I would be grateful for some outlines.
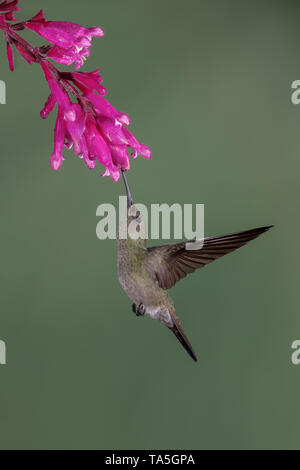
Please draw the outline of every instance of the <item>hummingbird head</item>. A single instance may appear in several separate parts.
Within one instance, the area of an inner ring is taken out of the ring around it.
[[[146,230],[145,221],[141,214],[141,211],[134,205],[130,190],[124,170],[121,170],[125,186],[127,198],[127,210],[125,214],[121,221],[120,226],[119,235],[122,231],[128,243],[136,247],[145,247]]]
[[[194,361],[197,362],[198,360],[196,355],[192,347],[183,330],[180,322],[176,314],[175,310],[169,309],[164,307],[160,307],[157,309],[147,309],[143,302],[138,305],[134,303],[132,306],[132,309],[136,316],[143,316],[147,313],[153,318],[159,321],[170,329],[176,337],[183,347]]]

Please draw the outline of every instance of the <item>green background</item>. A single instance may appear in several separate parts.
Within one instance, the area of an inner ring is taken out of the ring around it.
[[[291,341],[300,338],[299,289],[299,179],[300,167],[299,148],[300,108],[291,103],[291,82],[300,78],[299,1],[100,0],[20,1],[20,19],[28,18],[44,6],[46,17],[55,20],[69,20],[90,26],[102,25],[106,37],[93,41],[92,54],[83,70],[93,70],[101,65],[109,100],[120,110],[130,114],[135,135],[153,149],[153,160],[135,159],[128,177],[135,200],[144,203],[205,203],[205,234],[209,236],[275,223],[275,228],[254,242],[185,279],[171,291],[184,328],[200,360],[195,365],[168,330],[149,318],[137,319],[131,311],[131,302],[119,286],[116,268],[116,242],[96,239],[96,207],[103,202],[117,205],[119,195],[125,192],[122,184],[99,178],[99,169],[91,172],[70,151],[60,171],[53,173],[48,164],[53,145],[54,114],[45,122],[38,115],[47,96],[48,88],[37,65],[29,66],[18,56],[14,73],[9,72],[1,36],[0,78],[7,83],[7,105],[0,105],[1,165],[0,177],[1,251],[0,278],[0,338],[7,343],[7,365],[0,367],[0,447],[6,449],[70,448],[127,449],[300,448],[300,368],[291,363]],[[29,31],[25,36],[36,44],[44,42]]]

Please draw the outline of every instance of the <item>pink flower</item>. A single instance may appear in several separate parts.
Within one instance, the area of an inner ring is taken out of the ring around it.
[[[100,163],[106,167],[106,174],[109,174],[114,181],[118,181],[120,177],[120,171],[115,165],[112,160],[111,154],[107,145],[98,128],[94,119],[90,115],[86,122],[87,126],[86,139],[89,151],[89,158],[92,160],[97,159]]]
[[[80,105],[75,103],[70,106],[73,108],[63,115],[66,122],[66,124],[68,135],[68,141],[74,145],[74,153],[78,155],[83,155],[85,148],[85,143],[82,143],[82,139],[84,132],[86,128],[86,118],[84,113]]]
[[[151,150],[144,145],[139,143],[135,137],[124,127],[115,124],[111,119],[103,118],[98,118],[97,121],[103,135],[107,142],[115,148],[121,148],[121,149],[127,146],[131,147],[134,151],[133,156],[136,158],[138,154],[142,155],[143,157],[147,159],[151,158]],[[120,158],[120,149],[118,152],[118,158]],[[123,155],[124,148],[122,152]]]
[[[74,147],[74,151],[80,158],[84,158],[88,168],[93,169],[97,166],[97,161],[105,166],[107,175],[108,173],[115,182],[120,178],[120,171],[114,163],[108,145],[107,145],[93,116],[78,103],[71,103],[67,93],[57,82],[46,63],[42,60],[41,65],[50,89],[51,93],[41,113],[42,117],[47,117],[54,107],[56,102],[58,103],[58,115],[55,128],[54,147],[54,151],[50,158],[51,166],[54,170],[58,170],[62,164],[63,158],[62,151],[66,140],[68,148]]]
[[[99,116],[104,116],[113,119],[117,124],[124,125],[130,125],[130,119],[127,114],[121,113],[114,108],[106,99],[87,90],[88,92],[84,93],[88,100],[94,105],[95,111]]]
[[[7,56],[10,70],[13,72],[14,70],[14,57],[13,52],[8,35],[6,33],[6,40]]]
[[[67,49],[57,46],[53,46],[47,54],[47,57],[59,63],[70,66],[74,63],[76,69],[79,69],[84,63],[86,59],[90,54],[90,50],[86,47],[79,50],[74,48],[74,47]]]
[[[10,69],[13,70],[14,62],[12,46],[14,45],[22,57],[29,63],[35,62],[40,64],[49,87],[50,92],[46,102],[40,114],[43,119],[47,118],[57,105],[57,116],[54,132],[54,148],[50,158],[50,163],[53,170],[57,171],[64,161],[63,148],[72,149],[79,158],[84,160],[88,169],[95,169],[100,164],[104,166],[105,170],[102,176],[109,176],[115,181],[120,180],[121,170],[128,171],[130,167],[129,147],[133,150],[131,156],[135,158],[139,154],[146,158],[151,158],[151,150],[140,142],[125,128],[131,123],[128,115],[117,110],[104,98],[106,90],[102,84],[102,79],[99,69],[89,72],[72,71],[68,72],[60,72],[48,59],[67,65],[75,64],[75,68],[80,68],[90,53],[91,40],[93,36],[103,36],[103,31],[99,28],[85,28],[74,23],[47,21],[41,11],[28,21],[10,25],[9,21],[14,21],[14,11],[18,11],[17,0],[0,0],[0,28],[6,37],[7,53]],[[32,46],[17,33],[26,27],[36,32],[51,43],[37,48]]]
[[[128,144],[134,151],[132,155],[134,159],[135,158],[139,155],[143,156],[144,158],[149,159],[152,157],[152,152],[150,148],[143,144],[140,144],[130,131],[127,128],[123,127],[123,132],[127,140]]]
[[[54,99],[58,102],[59,105],[62,109],[65,112],[69,111],[71,107],[71,104],[69,96],[61,87],[54,78],[47,65],[44,61],[42,61],[41,66],[43,70],[50,89]]]
[[[101,69],[96,70],[91,72],[71,72],[71,76],[76,86],[86,95],[90,90],[96,91],[99,95],[104,96],[106,93],[106,89],[101,84],[103,80],[99,74]]]
[[[0,11],[9,12],[20,11],[20,10],[17,5],[18,5],[18,0],[5,0],[1,3],[0,4]],[[7,17],[6,19],[8,19]]]
[[[116,166],[122,168],[124,171],[128,171],[130,168],[130,162],[126,145],[121,145],[119,146],[111,144],[108,144],[112,158],[113,161]]]
[[[47,63],[42,60],[41,65],[51,92],[41,114],[43,118],[47,117],[57,102],[59,111],[55,129],[55,150],[51,157],[52,168],[58,169],[63,161],[62,154],[61,135],[64,134],[64,144],[69,149],[73,146],[75,154],[84,159],[88,168],[93,169],[97,166],[97,162],[101,163],[106,169],[104,176],[110,176],[116,182],[120,177],[120,168],[128,172],[130,167],[128,147],[132,148],[134,157],[140,154],[146,158],[151,158],[151,150],[144,145],[139,143],[135,137],[127,130],[123,123],[129,124],[129,117],[119,112],[104,98],[90,91],[85,85],[97,88],[102,80],[99,74],[99,70],[88,73],[77,72],[60,74],[61,81],[71,79],[84,93],[77,103],[71,103],[69,96],[52,74]]]
[[[63,150],[64,143],[65,137],[65,123],[63,118],[62,111],[59,109],[57,118],[55,126],[54,141],[54,150],[50,158],[50,163],[53,170],[56,171],[59,169],[64,159],[62,154]]]
[[[17,21],[17,18],[15,18],[14,13],[14,11],[9,11],[11,12],[8,12],[4,14],[6,22],[7,21]]]
[[[7,21],[17,21],[15,17],[14,16],[14,12],[20,10],[17,5],[18,4],[18,0],[7,0],[0,3],[0,14],[3,19]],[[1,12],[5,12],[6,13],[1,13]]]
[[[46,119],[50,113],[51,113],[54,108],[56,104],[56,99],[52,93],[51,92],[44,106],[44,107],[40,113],[42,119]]]
[[[92,37],[102,37],[104,34],[103,30],[99,27],[87,28],[74,23],[61,21],[47,21],[44,16],[42,9],[38,14],[25,23],[25,26],[38,34],[49,42],[57,47],[52,49],[47,56],[61,63],[68,65],[75,63],[76,69],[83,65],[85,59],[89,54],[89,48],[91,45]]]

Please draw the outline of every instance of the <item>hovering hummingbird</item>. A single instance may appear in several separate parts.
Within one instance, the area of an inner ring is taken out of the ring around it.
[[[189,341],[184,333],[168,290],[188,274],[229,253],[246,244],[271,228],[273,226],[267,226],[221,236],[205,238],[201,249],[191,250],[186,250],[186,242],[168,244],[147,248],[144,237],[130,237],[128,227],[134,222],[138,233],[143,221],[140,212],[135,209],[125,173],[122,170],[127,196],[127,211],[123,220],[121,220],[118,237],[118,273],[120,282],[124,290],[133,302],[132,309],[137,316],[148,314],[153,318],[158,320],[171,330],[194,361],[197,361],[197,357]],[[127,238],[121,238],[119,234],[125,227]]]

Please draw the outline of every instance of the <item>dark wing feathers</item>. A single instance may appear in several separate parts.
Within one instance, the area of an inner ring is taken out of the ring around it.
[[[186,250],[186,242],[177,243],[148,248],[149,253],[153,261],[156,277],[161,288],[165,289],[169,289],[188,274],[237,249],[257,237],[271,228],[273,226],[268,226],[222,236],[205,238],[202,249],[196,250]]]

